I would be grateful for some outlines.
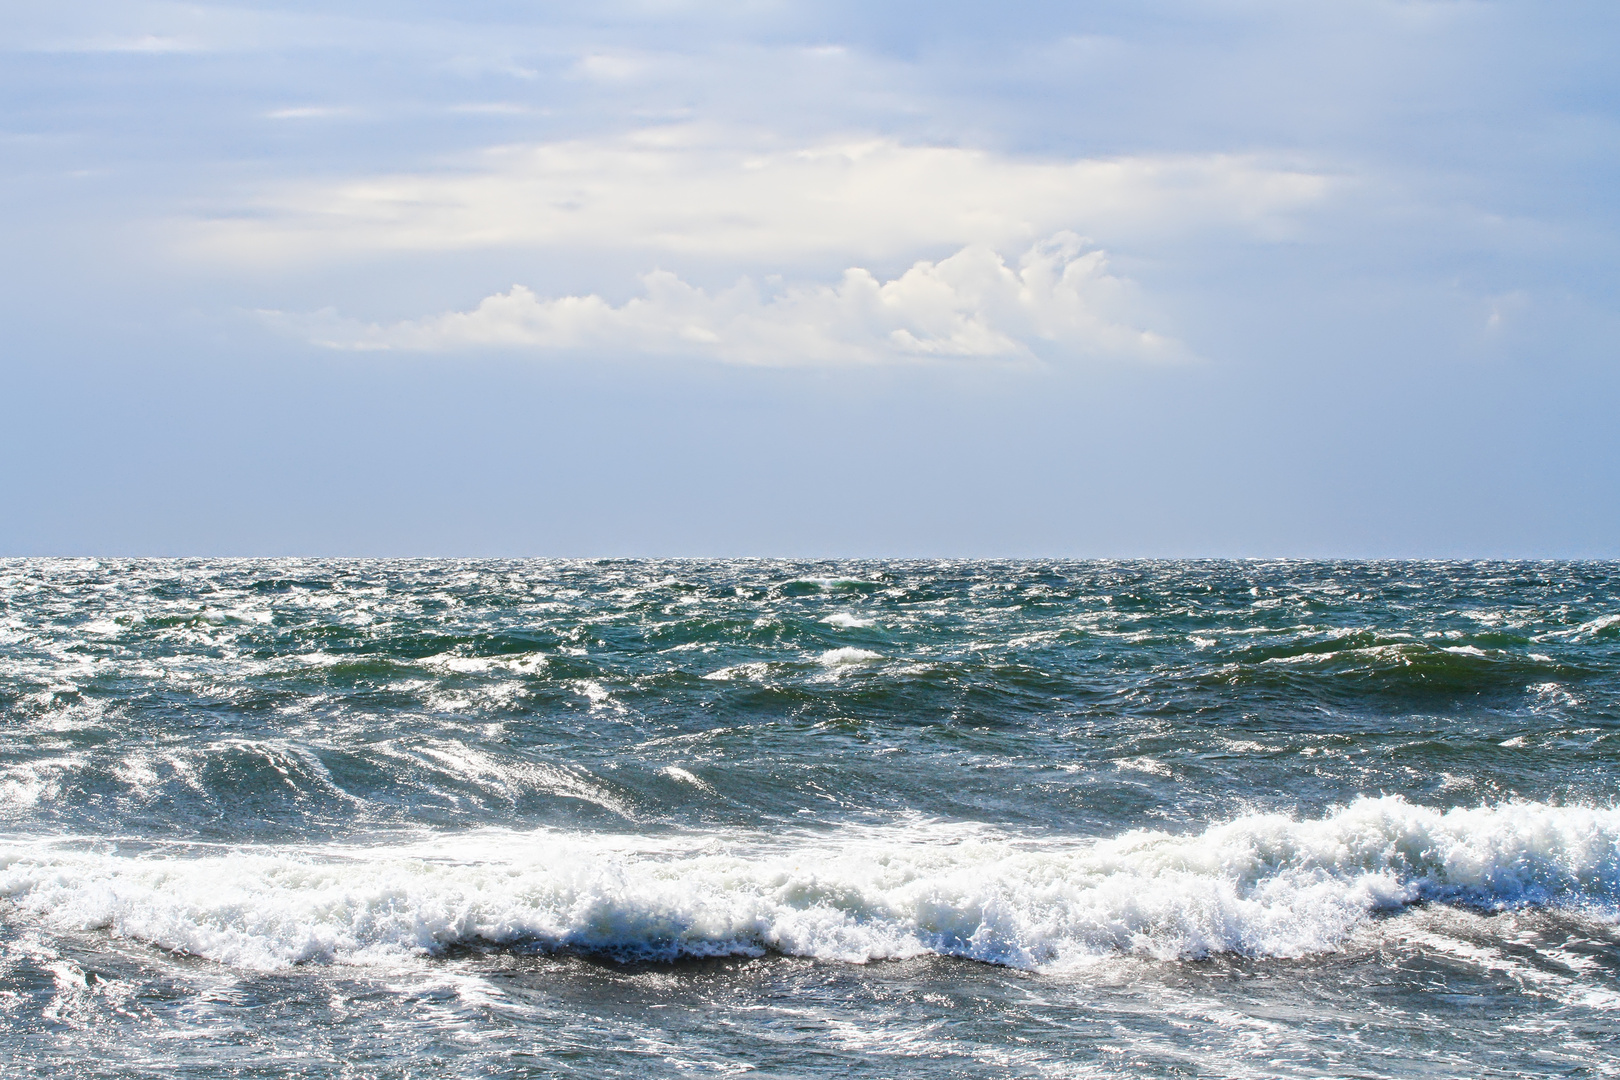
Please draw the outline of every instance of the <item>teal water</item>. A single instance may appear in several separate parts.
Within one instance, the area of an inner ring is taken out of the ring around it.
[[[1620,1073],[1620,565],[1600,563],[7,560],[0,575],[0,1072],[22,1076],[579,1076],[661,1075],[1600,1076]]]

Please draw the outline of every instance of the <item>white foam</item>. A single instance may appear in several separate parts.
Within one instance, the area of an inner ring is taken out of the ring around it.
[[[687,770],[678,766],[670,765],[661,770],[664,774],[675,780],[698,788],[707,792],[713,793],[713,787],[704,780]]]
[[[823,591],[832,591],[842,589],[856,588],[878,584],[860,578],[844,577],[800,577],[792,580],[789,584],[805,584],[814,585]]]
[[[821,623],[844,629],[864,628],[873,627],[875,619],[860,617],[848,612],[837,612],[820,620]]]
[[[1577,640],[1594,637],[1613,626],[1620,625],[1620,612],[1598,617],[1566,630],[1555,631],[1544,634],[1541,638],[1568,638]]]
[[[1336,948],[1372,913],[1424,900],[1497,908],[1536,903],[1611,910],[1620,896],[1620,810],[1521,803],[1441,812],[1389,797],[1361,800],[1318,821],[1252,814],[1189,837],[1143,831],[1097,841],[1020,838],[980,826],[915,823],[826,834],[703,833],[663,835],[484,832],[390,847],[265,848],[174,857],[89,853],[80,845],[18,840],[0,844],[0,892],[15,908],[54,927],[103,930],[241,967],[265,969],[312,961],[386,965],[469,941],[594,950],[654,958],[777,952],[853,962],[939,953],[1022,967],[1063,970],[1122,953],[1167,958],[1225,952],[1293,957]]]
[[[480,674],[496,671],[509,671],[524,674],[532,674],[545,668],[549,662],[548,656],[539,652],[524,653],[490,657],[463,656],[447,653],[426,657],[416,662],[419,666],[464,674]]]
[[[554,797],[578,799],[601,807],[628,820],[634,820],[636,815],[632,807],[586,771],[559,764],[515,760],[483,751],[454,739],[424,739],[412,746],[385,745],[377,748],[398,761],[427,765],[435,770],[515,804],[525,794],[540,793]]]
[[[764,679],[770,674],[771,666],[768,662],[752,662],[724,668],[705,674],[701,678],[714,681],[730,681],[737,680],[760,681]]]
[[[611,703],[611,693],[597,681],[586,679],[574,680],[573,685],[590,703],[592,708],[600,707]]]
[[[825,666],[832,667],[864,663],[869,661],[881,659],[881,655],[873,651],[852,647],[841,647],[823,652],[819,657],[819,662]]]

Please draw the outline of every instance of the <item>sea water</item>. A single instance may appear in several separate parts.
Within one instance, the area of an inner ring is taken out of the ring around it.
[[[1060,1076],[1607,1076],[1620,1074],[1620,566],[1602,563],[13,560],[0,562],[0,1072],[7,1076]]]

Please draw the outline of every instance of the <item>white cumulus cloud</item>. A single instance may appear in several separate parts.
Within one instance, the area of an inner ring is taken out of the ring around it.
[[[487,298],[471,310],[386,325],[343,319],[330,310],[309,315],[262,312],[272,323],[324,346],[348,349],[453,350],[494,347],[702,355],[729,362],[772,365],[947,360],[1057,361],[1088,356],[1170,361],[1188,355],[1177,342],[1140,325],[1133,285],[1110,272],[1105,254],[1071,233],[1060,233],[1029,248],[1014,267],[988,246],[971,245],[938,262],[920,261],[893,280],[881,281],[866,269],[850,268],[836,284],[803,285],[771,290],[748,278],[723,291],[708,292],[662,270],[643,277],[644,293],[616,307],[598,295],[543,298],[521,284]]]

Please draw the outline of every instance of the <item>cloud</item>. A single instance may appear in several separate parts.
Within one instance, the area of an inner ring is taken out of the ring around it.
[[[504,248],[647,251],[783,266],[803,258],[882,260],[970,245],[1021,248],[1060,229],[1075,229],[1111,242],[1144,234],[1180,236],[1203,229],[1232,229],[1268,238],[1290,234],[1297,214],[1324,199],[1333,183],[1326,176],[1247,155],[1211,154],[1060,160],[1029,159],[958,147],[911,145],[885,138],[831,140],[808,146],[773,146],[771,137],[695,125],[650,126],[626,135],[492,149],[436,172],[391,174],[344,181],[279,185],[215,216],[183,226],[183,244],[196,254],[242,262],[321,260],[330,256]]]
[[[587,79],[612,82],[632,79],[644,72],[647,65],[643,60],[632,56],[595,53],[582,57],[575,67],[576,72]]]
[[[354,115],[354,109],[343,106],[294,106],[274,109],[263,113],[265,118],[276,120],[321,119],[350,116]]]
[[[770,365],[939,361],[1059,361],[1089,356],[1172,361],[1189,355],[1175,340],[1138,326],[1132,316],[1139,303],[1131,283],[1110,273],[1105,254],[1071,233],[1062,233],[1031,247],[1014,268],[988,246],[969,246],[939,262],[920,261],[894,279],[882,283],[866,269],[849,269],[837,284],[800,286],[769,292],[747,278],[731,289],[710,293],[662,270],[643,277],[644,294],[616,307],[598,295],[541,298],[523,285],[487,298],[472,310],[385,326],[342,319],[331,311],[302,316],[263,311],[269,322],[324,346],[347,349],[451,350],[492,347],[701,355],[736,363]]]
[[[204,52],[205,46],[196,40],[177,37],[145,34],[127,38],[104,38],[87,40],[68,47],[64,47],[63,51],[157,53]]]

